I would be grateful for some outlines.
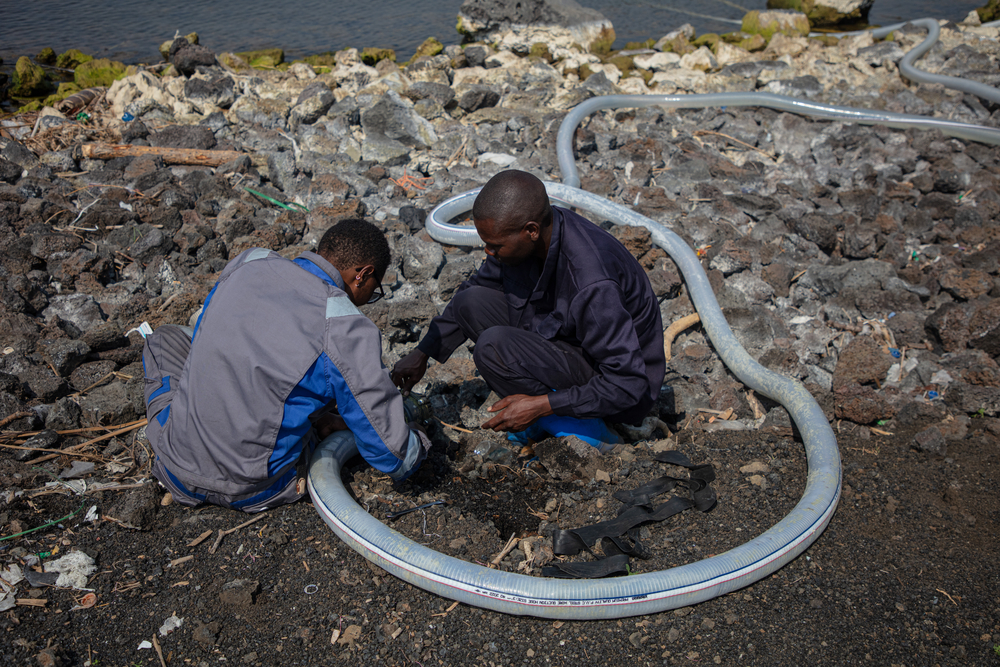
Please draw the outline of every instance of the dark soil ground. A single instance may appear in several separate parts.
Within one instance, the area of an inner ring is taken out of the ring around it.
[[[184,665],[311,665],[344,664],[427,665],[597,664],[846,665],[1000,665],[1000,560],[997,553],[1000,458],[996,419],[973,419],[967,438],[950,446],[947,459],[912,451],[912,434],[901,424],[888,436],[836,423],[844,470],[843,499],[827,530],[810,549],[774,575],[735,593],[688,608],[621,620],[564,622],[509,616],[453,603],[390,577],[340,542],[307,501],[266,512],[254,523],[226,535],[212,553],[218,534],[246,522],[247,515],[217,508],[193,510],[158,503],[162,492],[146,487],[77,495],[32,493],[50,479],[44,467],[0,458],[0,483],[7,492],[24,489],[0,511],[4,536],[80,511],[53,526],[0,543],[0,562],[25,566],[33,553],[48,561],[78,549],[96,558],[97,570],[86,585],[97,595],[94,607],[74,610],[84,591],[18,584],[18,606],[0,615],[0,663],[7,665],[161,665]],[[472,561],[492,561],[513,533],[523,537],[596,522],[617,514],[613,491],[635,487],[655,476],[684,471],[649,460],[651,447],[677,448],[697,463],[714,464],[719,505],[708,514],[689,511],[643,529],[642,538],[654,555],[632,565],[639,573],[674,566],[722,552],[768,529],[795,504],[806,482],[802,443],[790,436],[751,432],[711,432],[692,422],[669,439],[620,448],[601,462],[608,481],[553,479],[540,460],[530,466],[483,463],[451,429],[435,428],[436,451],[415,480],[396,490],[360,462],[344,474],[360,502],[375,516],[433,500],[451,501],[393,520],[392,527],[431,547]],[[516,549],[500,567],[537,574],[536,562],[524,566],[525,554]],[[144,530],[127,528],[120,519],[138,506],[145,506]],[[165,637],[159,628],[174,614],[183,622]],[[535,559],[543,558],[545,539],[535,538]],[[89,523],[83,517],[94,504],[99,518]]]

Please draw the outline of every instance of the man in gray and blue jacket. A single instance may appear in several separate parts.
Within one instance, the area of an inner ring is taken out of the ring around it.
[[[381,362],[380,331],[357,307],[383,297],[381,282],[390,260],[389,246],[379,228],[362,220],[344,220],[325,232],[315,253],[307,251],[292,261],[264,248],[246,250],[229,263],[206,300],[194,330],[166,324],[147,337],[143,355],[148,423],[146,433],[156,455],[153,473],[179,503],[186,505],[215,504],[251,512],[298,500],[305,492],[304,472],[315,443],[323,437],[353,437],[364,459],[399,482],[417,470],[430,444],[420,427],[407,422],[402,399]]]

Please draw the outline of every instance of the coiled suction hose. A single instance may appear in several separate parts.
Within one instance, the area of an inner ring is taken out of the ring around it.
[[[804,495],[790,513],[765,533],[723,554],[669,570],[605,580],[570,580],[541,578],[493,570],[441,554],[409,540],[365,512],[351,498],[340,477],[341,466],[358,451],[349,432],[326,441],[316,452],[309,472],[309,490],[316,508],[338,536],[369,560],[402,579],[444,597],[506,613],[565,619],[615,618],[656,612],[701,602],[744,587],[772,573],[797,556],[817,538],[833,516],[840,494],[840,458],[835,437],[819,405],[800,383],[761,367],[739,344],[725,320],[697,255],[681,238],[663,226],[627,208],[579,189],[571,139],[580,120],[597,109],[645,106],[701,107],[714,106],[766,106],[811,116],[905,128],[938,129],[950,135],[991,144],[1000,144],[1000,131],[950,121],[818,104],[764,93],[721,93],[683,96],[609,96],[586,101],[567,115],[558,133],[557,152],[565,183],[545,183],[550,197],[591,212],[606,220],[649,228],[655,243],[669,254],[682,273],[707,335],[729,369],[746,385],[784,405],[802,434],[809,470]],[[453,197],[435,208],[426,221],[429,234],[440,242],[454,245],[481,246],[475,227],[452,226],[448,221],[471,209],[477,190]],[[925,41],[912,52],[924,49],[908,61],[908,66],[931,46]],[[927,18],[934,26],[927,29],[936,37],[937,23]],[[979,91],[968,91],[991,100]]]

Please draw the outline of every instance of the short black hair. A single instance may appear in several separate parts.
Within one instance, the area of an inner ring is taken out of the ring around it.
[[[518,231],[527,221],[535,221],[543,228],[551,222],[551,210],[545,187],[541,180],[530,173],[518,170],[504,170],[492,177],[482,189],[473,206],[473,216],[475,220],[491,219],[504,231]]]
[[[318,245],[317,252],[333,264],[338,270],[354,268],[362,265],[373,264],[379,281],[384,276],[390,263],[391,255],[389,245],[382,230],[374,224],[358,218],[340,220],[325,232]]]

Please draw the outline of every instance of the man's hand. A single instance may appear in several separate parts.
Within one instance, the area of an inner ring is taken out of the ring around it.
[[[547,395],[535,396],[516,394],[501,399],[489,408],[488,412],[500,412],[497,416],[482,424],[480,428],[498,431],[523,431],[538,418],[549,415],[553,413]]]
[[[408,395],[413,386],[421,380],[427,369],[428,355],[416,349],[395,363],[390,375],[394,384],[401,389],[404,396]]]
[[[327,412],[315,418],[312,423],[319,440],[323,440],[334,432],[342,430],[347,430],[347,426],[342,417],[338,414],[331,412]]]

